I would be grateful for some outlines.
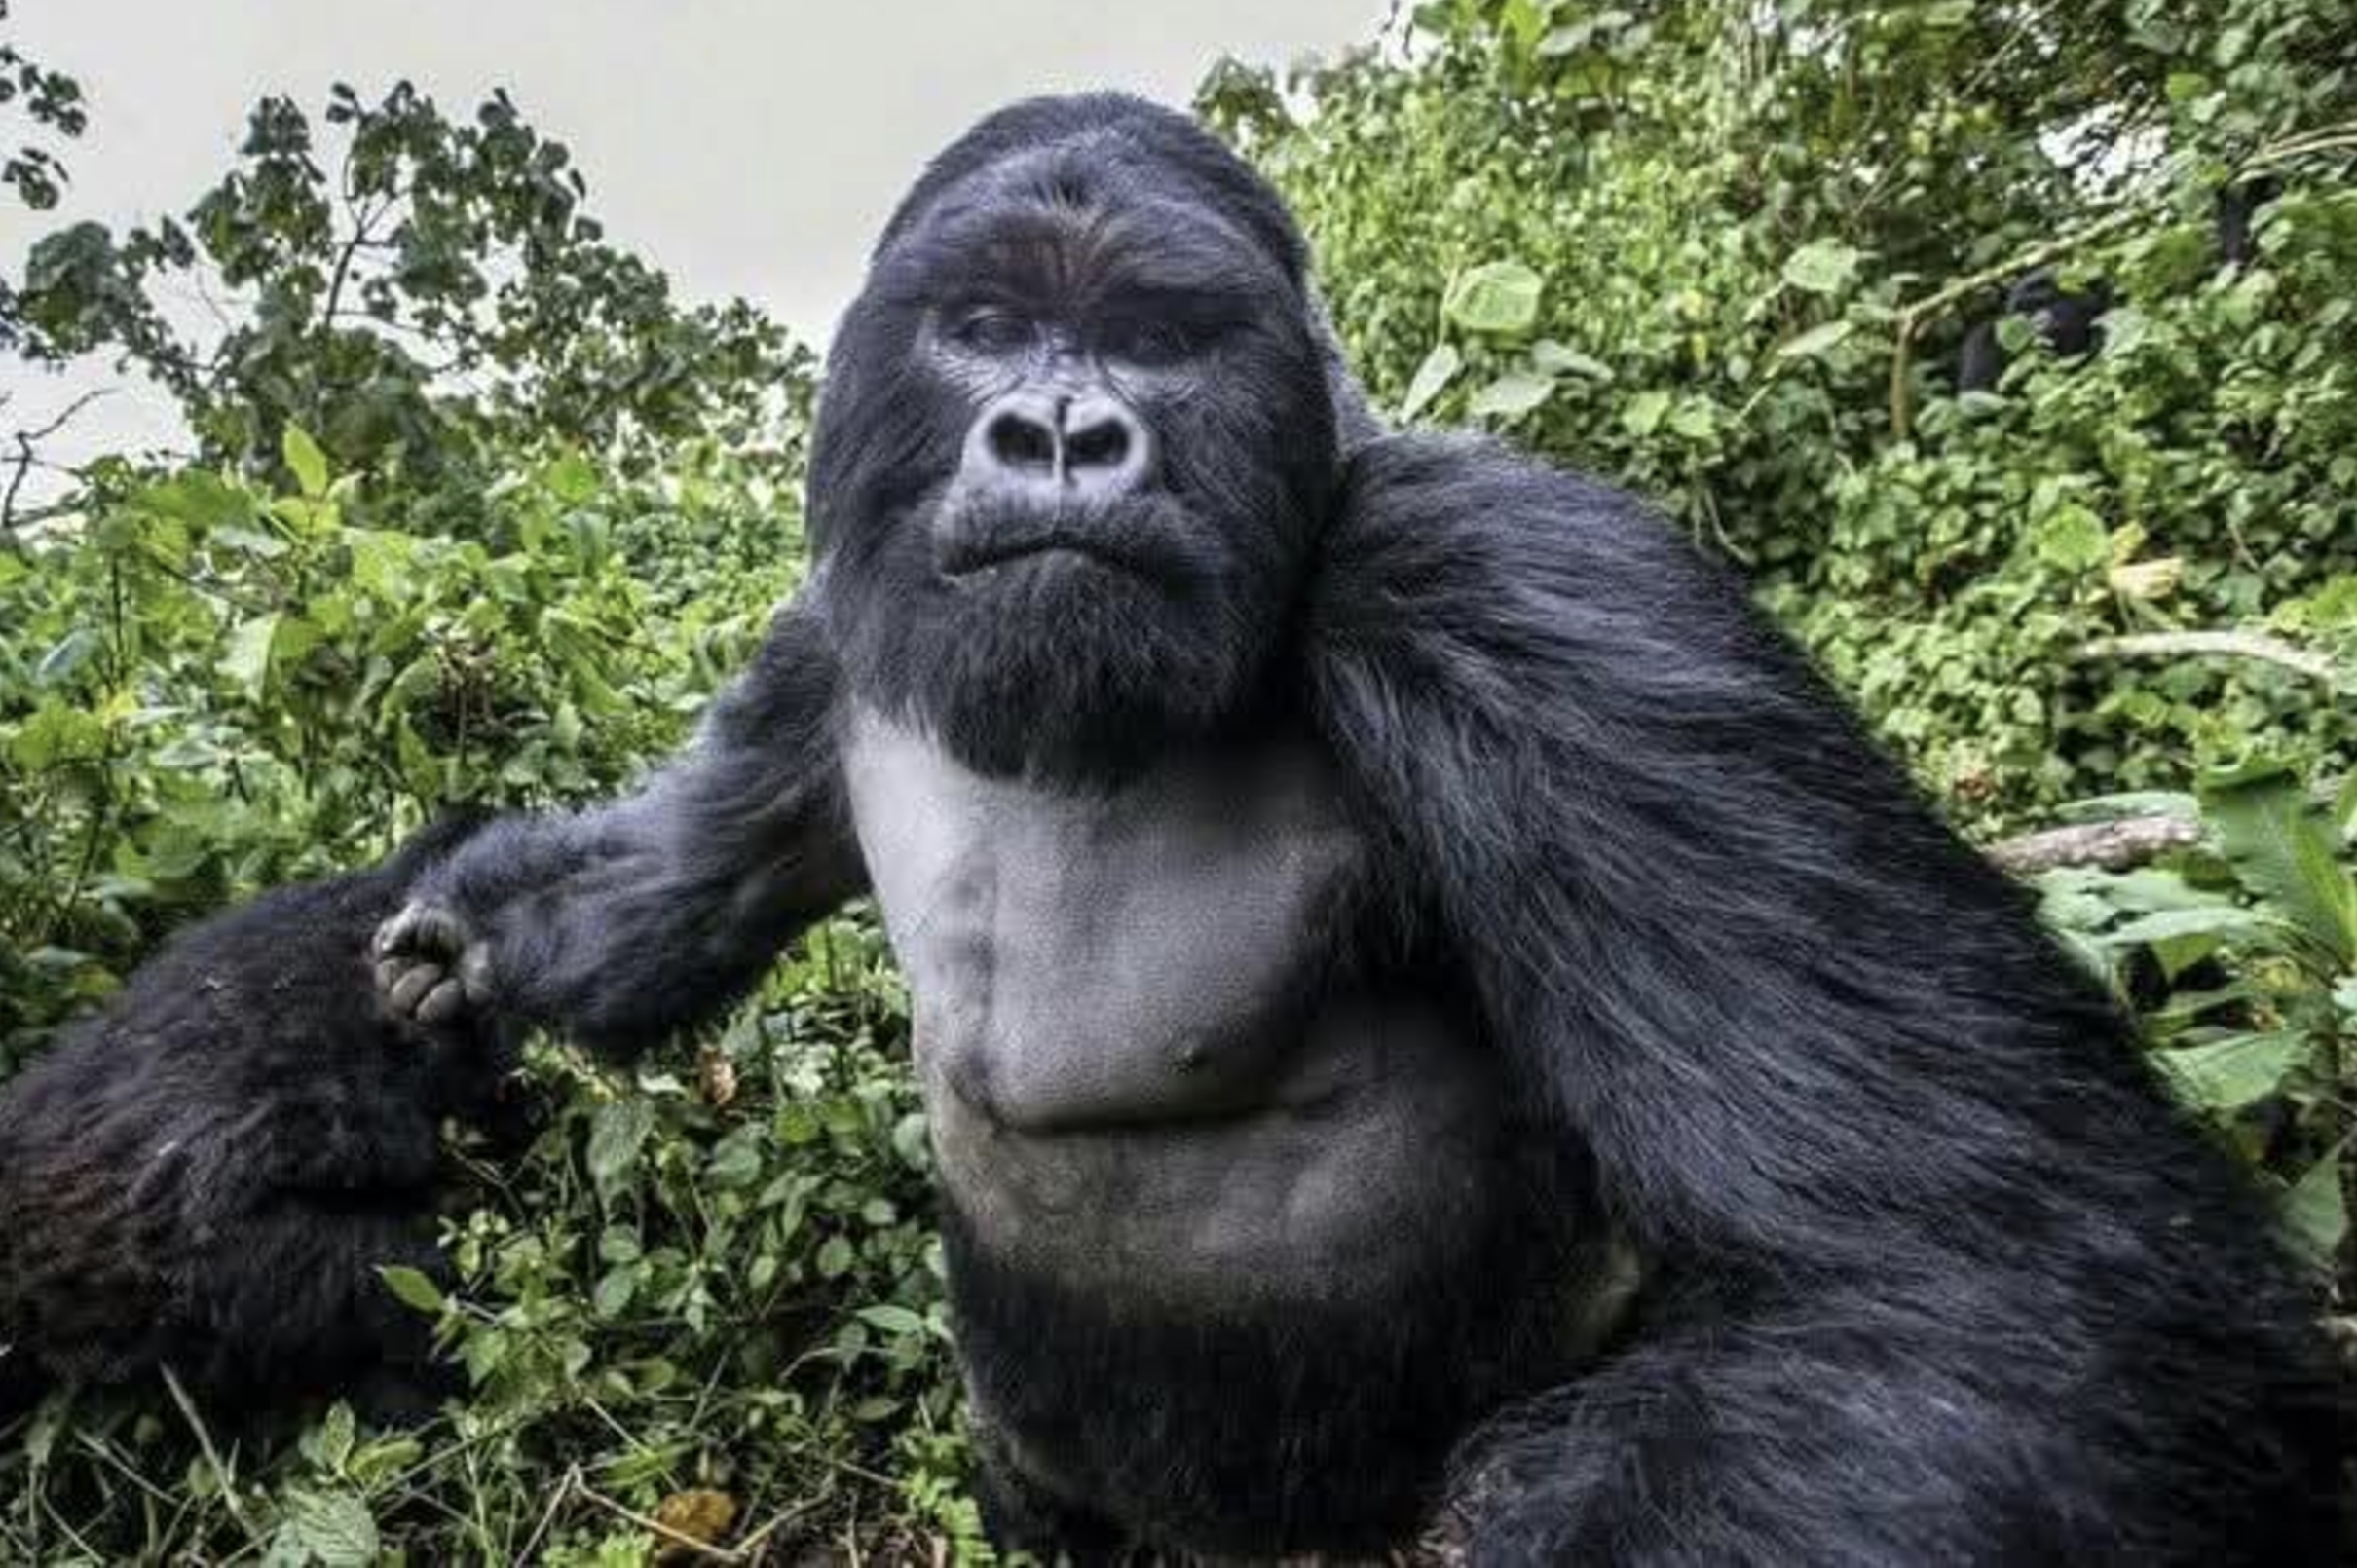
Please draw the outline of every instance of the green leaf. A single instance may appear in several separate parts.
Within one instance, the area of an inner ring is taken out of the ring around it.
[[[98,631],[89,627],[78,627],[48,650],[35,666],[33,677],[37,685],[55,685],[66,679],[103,645]]]
[[[2349,1227],[2341,1167],[2349,1141],[2346,1138],[2311,1166],[2284,1196],[2280,1211],[2287,1226],[2320,1263],[2334,1258]]]
[[[608,1102],[598,1107],[593,1117],[587,1151],[587,1168],[601,1199],[611,1199],[636,1163],[655,1124],[655,1105],[646,1098],[634,1097]]]
[[[1608,383],[1614,379],[1611,368],[1599,359],[1552,339],[1540,339],[1531,346],[1531,360],[1536,369],[1551,376],[1572,375],[1600,383]]]
[[[715,1148],[705,1167],[705,1177],[717,1188],[725,1190],[749,1186],[760,1178],[763,1173],[762,1149],[767,1140],[765,1128],[745,1125],[725,1137]]]
[[[1477,417],[1519,418],[1542,404],[1553,392],[1554,384],[1552,378],[1521,370],[1511,370],[1479,389],[1469,400],[1468,412]]]
[[[592,1309],[601,1318],[614,1318],[625,1310],[635,1296],[639,1283],[639,1271],[635,1265],[613,1268],[601,1278],[592,1292]]]
[[[1481,265],[1456,277],[1447,291],[1442,308],[1446,319],[1467,330],[1491,335],[1515,335],[1527,332],[1536,322],[1543,285],[1540,274],[1519,261],[1501,261]]]
[[[1444,342],[1432,349],[1417,369],[1399,407],[1398,418],[1404,423],[1415,419],[1446,386],[1462,366],[1462,356],[1454,345]]]
[[[401,1265],[381,1266],[378,1272],[392,1293],[403,1303],[421,1312],[439,1314],[444,1304],[443,1293],[430,1278],[417,1268]]]
[[[580,506],[598,494],[599,478],[596,468],[581,454],[569,452],[548,465],[543,473],[543,481],[552,496],[566,506]]]
[[[339,1400],[331,1405],[320,1421],[303,1434],[298,1445],[304,1456],[314,1464],[330,1471],[341,1471],[355,1446],[355,1421],[352,1409]]]
[[[884,1304],[858,1309],[855,1316],[880,1331],[895,1337],[918,1337],[926,1333],[926,1324],[920,1315],[903,1306]]]
[[[228,550],[261,560],[277,559],[287,553],[289,546],[283,540],[262,530],[237,526],[224,526],[213,531],[208,537],[208,541],[213,547]]]
[[[1854,329],[1854,323],[1846,319],[1836,319],[1821,323],[1779,345],[1776,352],[1780,358],[1813,358],[1821,357],[1850,337]]]
[[[303,496],[315,500],[323,497],[327,489],[329,468],[325,455],[310,434],[290,421],[284,429],[281,445],[284,462],[299,483]]]
[[[816,1258],[816,1266],[821,1277],[831,1279],[838,1278],[848,1271],[855,1259],[854,1250],[846,1238],[837,1234],[821,1246]]]
[[[1857,249],[1830,240],[1819,240],[1803,246],[1789,257],[1782,268],[1781,277],[1787,285],[1807,293],[1821,295],[1836,294],[1848,287],[1856,277],[1861,256]]]
[[[287,1516],[280,1532],[323,1568],[368,1568],[382,1549],[377,1526],[365,1502],[352,1493],[296,1491],[290,1498]]]
[[[2058,506],[2038,523],[2035,535],[2035,546],[2039,559],[2066,572],[2085,572],[2105,565],[2110,557],[2110,536],[2101,519],[2085,507],[2067,503]]]
[[[1634,396],[1623,407],[1622,420],[1625,427],[1630,433],[1641,438],[1649,436],[1657,430],[1670,408],[1670,394],[1659,390],[1649,390]]]
[[[1692,442],[1706,442],[1712,438],[1716,428],[1716,406],[1708,397],[1697,395],[1679,399],[1668,420],[1668,428],[1674,433]]]
[[[2288,1072],[2301,1062],[2308,1042],[2297,1031],[2244,1034],[2211,1044],[2155,1052],[2154,1057],[2163,1066],[2182,1101],[2194,1109],[2211,1113],[2230,1112],[2275,1092]]]
[[[2146,914],[2105,933],[2105,942],[2114,945],[2158,943],[2197,936],[2224,937],[2262,935],[2281,929],[2281,921],[2264,911],[2224,904],[2189,908],[2168,909]]]
[[[261,699],[267,687],[272,652],[280,621],[278,614],[267,614],[243,622],[233,632],[222,659],[222,671],[256,702]]]
[[[2287,770],[2271,770],[2222,780],[2214,776],[2201,790],[2205,810],[2226,857],[2244,885],[2279,905],[2294,926],[2342,967],[2357,963],[2357,877],[2337,861],[2337,835],[2309,801],[2298,778]]]

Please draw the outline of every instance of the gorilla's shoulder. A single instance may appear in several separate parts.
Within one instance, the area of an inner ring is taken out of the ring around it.
[[[1340,509],[1325,540],[1311,604],[1313,638],[1370,643],[1502,652],[1600,630],[1604,621],[1646,644],[1670,631],[1687,638],[1714,623],[1732,632],[1746,616],[1740,580],[1694,548],[1665,517],[1634,496],[1595,479],[1545,464],[1487,437],[1404,430],[1366,443],[1348,456]]]

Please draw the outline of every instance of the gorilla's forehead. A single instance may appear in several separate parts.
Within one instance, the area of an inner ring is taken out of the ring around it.
[[[1253,299],[1292,292],[1285,268],[1237,218],[1172,170],[1112,148],[1058,147],[980,170],[951,189],[880,257],[877,280],[893,294],[938,294],[947,280],[963,288],[1057,298],[1131,289],[1165,294],[1232,294]]]
[[[1152,196],[1074,203],[1016,188],[945,206],[938,218],[915,231],[889,256],[879,280],[894,293],[930,298],[948,291],[1083,305],[1117,296],[1149,296],[1172,302],[1230,300],[1241,309],[1291,291],[1280,268],[1239,229],[1209,208]]]

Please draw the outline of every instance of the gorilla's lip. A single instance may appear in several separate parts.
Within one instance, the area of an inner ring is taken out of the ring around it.
[[[1074,555],[1141,576],[1152,575],[1139,559],[1102,540],[1059,532],[1029,537],[997,540],[956,541],[946,542],[938,556],[938,568],[945,577],[963,579],[1018,561],[1055,554]]]

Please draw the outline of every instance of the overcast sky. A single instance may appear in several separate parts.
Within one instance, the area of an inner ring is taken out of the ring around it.
[[[0,264],[17,276],[31,238],[55,225],[91,217],[120,227],[178,210],[229,166],[252,101],[267,93],[292,93],[316,115],[330,83],[347,79],[367,98],[405,76],[457,114],[505,84],[537,128],[570,144],[613,239],[669,270],[687,299],[745,295],[819,345],[855,285],[865,248],[898,193],[928,155],[991,106],[1031,93],[1111,85],[1182,105],[1203,72],[1223,53],[1274,66],[1372,39],[1389,8],[1384,0],[1164,0],[1143,6],[1075,0],[943,0],[923,5],[840,0],[10,0],[6,30],[33,58],[79,77],[90,99],[91,131],[63,150],[73,181],[59,209],[36,216],[0,202]],[[172,426],[153,400],[115,396],[79,422],[60,458],[166,437]],[[0,437],[97,377],[47,378],[0,361]]]

